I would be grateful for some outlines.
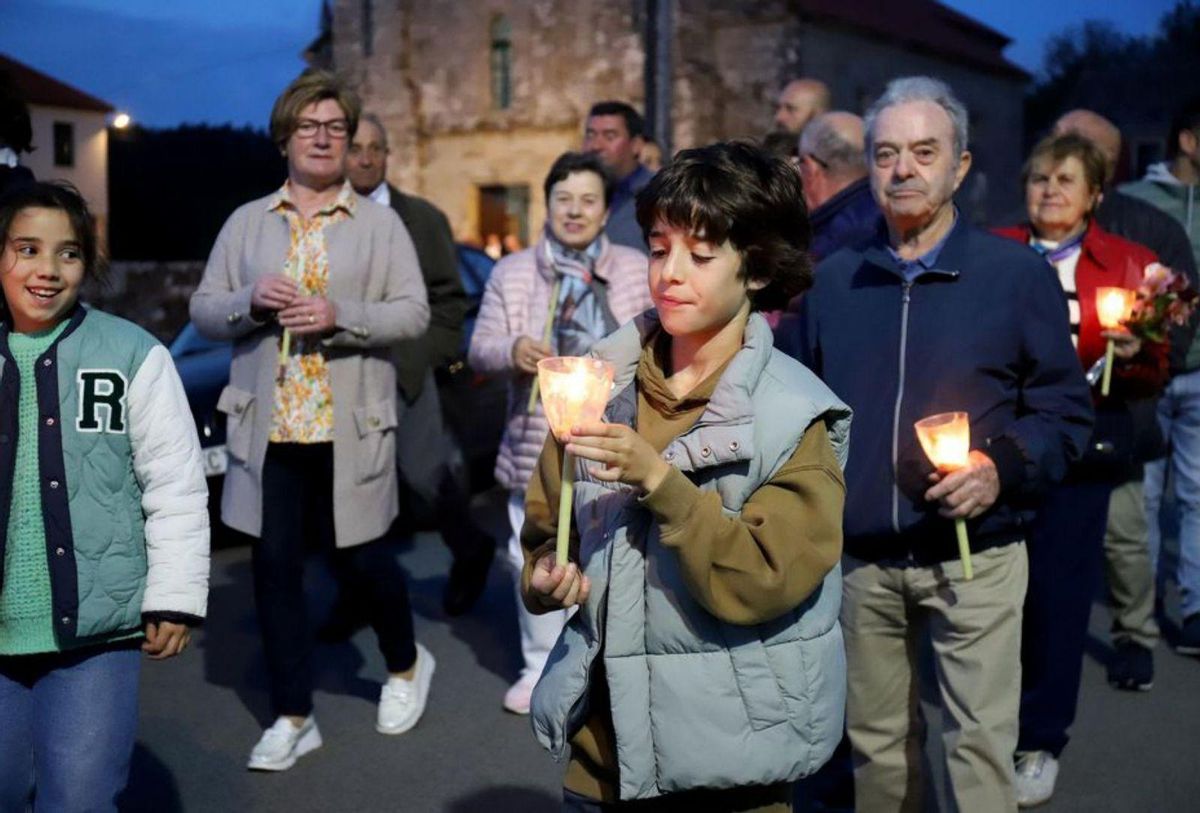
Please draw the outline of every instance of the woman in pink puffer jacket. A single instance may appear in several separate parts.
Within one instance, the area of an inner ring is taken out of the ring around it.
[[[508,510],[512,533],[508,546],[518,588],[523,559],[518,538],[524,521],[525,490],[549,431],[539,400],[530,413],[528,407],[538,359],[554,355],[584,355],[593,343],[650,307],[646,256],[636,250],[612,244],[603,233],[612,187],[604,167],[594,155],[567,152],[554,163],[544,184],[548,216],[542,235],[533,247],[505,257],[495,266],[486,288],[469,349],[469,362],[478,372],[509,374],[508,418],[495,469],[496,480],[510,492]],[[505,694],[504,707],[513,713],[528,714],[530,695],[566,618],[563,612],[534,616],[526,612],[519,595],[517,601],[524,665],[520,678]],[[549,343],[543,343],[553,293],[557,294]]]

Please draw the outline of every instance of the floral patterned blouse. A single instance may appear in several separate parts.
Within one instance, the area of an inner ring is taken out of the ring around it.
[[[288,357],[276,382],[270,442],[309,443],[333,442],[333,399],[327,362],[319,336],[291,336]],[[291,199],[287,181],[268,206],[287,220],[290,230],[290,244],[282,272],[298,282],[299,294],[306,296],[326,296],[329,270],[325,228],[354,215],[356,195],[347,179],[336,199],[306,220]]]

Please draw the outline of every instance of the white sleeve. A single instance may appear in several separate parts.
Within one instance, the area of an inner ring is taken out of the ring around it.
[[[183,386],[167,349],[159,344],[149,352],[131,383],[128,398],[129,428],[135,476],[141,486],[148,568],[142,612],[168,611],[189,614],[203,619],[206,613],[209,576],[210,534],[207,505],[208,496],[199,443]]]

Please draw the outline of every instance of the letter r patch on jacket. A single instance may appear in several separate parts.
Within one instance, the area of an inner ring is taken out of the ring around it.
[[[79,407],[76,427],[79,432],[96,433],[103,432],[121,434],[126,432],[126,406],[125,402],[128,386],[126,379],[119,371],[106,369],[102,370],[80,369],[77,373],[77,382],[79,394]]]

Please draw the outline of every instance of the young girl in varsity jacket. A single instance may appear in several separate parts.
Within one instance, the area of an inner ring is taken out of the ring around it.
[[[842,735],[845,665],[838,615],[841,592],[839,562],[849,411],[808,369],[774,349],[771,330],[757,309],[778,308],[810,284],[807,219],[798,176],[784,163],[747,144],[733,143],[683,151],[638,195],[637,217],[649,240],[649,287],[656,307],[595,345],[591,354],[614,364],[616,379],[603,422],[574,427],[564,450],[577,455],[570,564],[555,565],[554,546],[563,447],[551,436],[527,490],[522,597],[531,613],[579,605],[551,654],[531,703],[535,734],[558,758],[570,756],[564,783],[565,811],[618,811],[633,799],[637,810],[791,810],[791,781],[814,772],[827,758]]]
[[[155,660],[181,653],[206,611],[209,564],[207,497],[198,444],[185,394],[167,350],[136,325],[78,304],[80,284],[97,273],[99,262],[93,222],[81,197],[71,187],[40,183],[11,190],[0,203],[2,306],[0,310],[0,811],[23,810],[36,798],[36,810],[116,810],[116,797],[125,785],[136,732],[140,650]]]

